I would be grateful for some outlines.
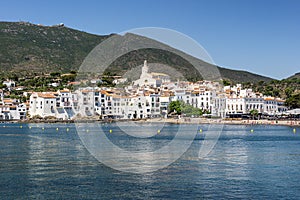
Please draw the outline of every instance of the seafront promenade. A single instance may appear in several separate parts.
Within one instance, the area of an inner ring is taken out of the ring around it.
[[[126,122],[130,121],[138,123],[159,123],[182,124],[216,124],[239,125],[275,125],[296,126],[300,126],[300,120],[269,120],[265,119],[257,120],[230,119],[231,118],[223,119],[198,118],[183,118],[179,119],[169,118],[159,118],[137,119],[134,120],[130,119],[125,120],[115,119],[103,119],[105,120],[90,119],[86,118],[88,119],[66,120],[46,120],[42,119],[38,120],[34,120],[30,119],[26,120],[4,120],[0,121],[0,123],[89,123],[96,122],[103,123]]]
[[[163,123],[184,124],[223,124],[244,125],[277,125],[296,126],[300,126],[300,121],[298,120],[265,120],[267,119],[259,120],[252,120],[232,119],[219,119],[199,118],[185,118],[177,119],[169,118],[165,119],[159,118],[151,118],[153,119],[149,119],[141,121],[139,122],[154,122],[159,123],[159,122]]]

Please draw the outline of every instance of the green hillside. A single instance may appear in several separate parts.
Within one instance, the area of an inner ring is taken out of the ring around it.
[[[99,36],[90,34],[72,29],[62,26],[55,26],[51,27],[47,26],[40,26],[23,22],[14,23],[8,22],[0,22],[0,65],[2,70],[14,71],[16,72],[23,71],[34,72],[65,71],[76,70],[80,65],[83,59],[93,47],[109,36]]]
[[[13,73],[18,75],[46,73],[53,72],[68,72],[72,70],[77,70],[90,51],[102,41],[112,35],[99,36],[68,28],[62,25],[50,26],[35,25],[27,22],[0,22],[0,67],[2,74]],[[184,53],[177,51],[179,54],[157,49],[142,49],[137,51],[133,51],[118,58],[108,69],[113,73],[120,75],[124,74],[128,70],[143,63],[146,58],[151,63],[162,63],[173,67],[190,80],[197,80],[207,77],[202,77],[196,69],[180,55],[187,56]],[[256,83],[260,81],[268,82],[273,79],[244,71],[232,70],[218,67],[223,79],[235,82],[251,82]],[[204,70],[212,65],[195,58],[191,58]],[[167,46],[166,45],[159,43],[163,46]]]

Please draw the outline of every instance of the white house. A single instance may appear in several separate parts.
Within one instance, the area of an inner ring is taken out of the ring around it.
[[[225,108],[226,114],[241,114],[246,113],[246,103],[244,98],[240,97],[227,97],[226,100],[226,110]]]
[[[12,88],[16,86],[15,81],[9,80],[5,80],[7,81],[3,81],[3,85],[6,85],[8,89],[9,88]]]
[[[224,118],[226,117],[226,98],[225,94],[219,93],[221,94],[217,94],[213,99],[212,111],[211,112],[212,116],[214,116]]]
[[[8,120],[12,119],[12,116],[11,115],[9,106],[5,106],[1,105],[0,108],[0,119],[3,120]]]
[[[31,117],[36,116],[46,117],[51,116],[56,117],[57,110],[56,109],[56,100],[57,96],[52,92],[35,92],[37,93],[32,93],[32,95],[30,97],[30,102],[29,113]]]
[[[265,97],[264,100],[264,113],[268,114],[269,115],[274,115],[279,114],[278,109],[278,104],[276,98],[272,97]]]
[[[15,105],[8,107],[10,108],[9,110],[11,118],[12,119],[21,120],[26,119],[26,112],[27,114],[26,104],[24,103],[16,105]]]

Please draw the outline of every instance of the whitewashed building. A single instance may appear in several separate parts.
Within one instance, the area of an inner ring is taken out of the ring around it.
[[[30,97],[30,102],[29,113],[31,117],[35,116],[46,117],[53,116],[51,117],[56,117],[57,112],[56,107],[56,100],[57,96],[52,92],[35,92],[37,93],[33,93]]]

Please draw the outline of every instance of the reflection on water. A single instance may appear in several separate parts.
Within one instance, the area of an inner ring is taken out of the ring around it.
[[[21,127],[17,124],[6,124],[4,128],[0,124],[0,199],[7,199],[141,199],[188,199],[211,198],[274,199],[282,198],[293,199],[299,199],[300,181],[300,128],[295,135],[291,127],[275,126],[225,126],[223,131],[215,147],[208,156],[198,160],[198,154],[206,134],[210,134],[206,126],[201,126],[203,132],[197,134],[187,152],[178,160],[169,166],[158,171],[141,174],[126,173],[114,170],[100,163],[87,151],[78,137],[74,126],[61,124],[32,124]],[[122,134],[116,127],[106,127],[113,130],[112,134],[108,134],[109,139],[121,148],[146,152],[159,148],[169,143],[174,136],[171,130],[179,127],[172,125],[165,125],[168,130],[150,138],[140,138],[136,139]],[[165,159],[166,154],[161,154],[161,157],[139,157],[137,162],[155,163],[155,159]],[[112,162],[117,155],[111,154]],[[255,129],[252,134],[251,129]]]
[[[136,173],[141,173],[152,172],[165,167],[174,162],[184,154],[190,146],[194,139],[197,133],[197,125],[188,126],[184,125],[180,126],[166,126],[160,132],[155,134],[155,137],[147,138],[132,137],[132,134],[127,134],[125,132],[121,131],[119,127],[113,124],[108,127],[103,127],[102,124],[96,123],[84,123],[76,126],[76,129],[82,142],[89,152],[98,160],[102,163],[114,169],[125,172]],[[145,131],[150,132],[156,132],[156,126],[149,127]],[[133,132],[144,131],[144,126],[138,129],[138,127],[134,127]],[[124,145],[116,145],[116,143],[122,144]]]

